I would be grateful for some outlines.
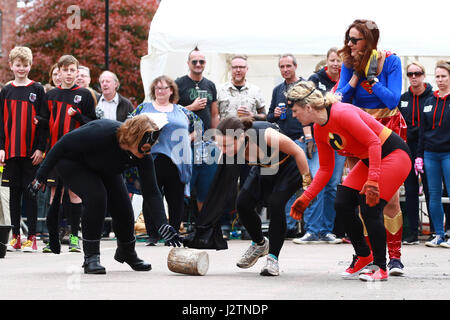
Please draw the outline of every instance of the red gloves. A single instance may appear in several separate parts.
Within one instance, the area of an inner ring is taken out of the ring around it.
[[[366,198],[366,204],[370,207],[372,207],[378,204],[380,199],[379,187],[378,182],[367,180],[362,189],[360,193],[361,194],[365,194]]]
[[[297,198],[293,205],[291,207],[290,216],[295,219],[297,220],[301,220],[304,211],[305,211],[312,199],[311,199],[304,193],[298,198]]]

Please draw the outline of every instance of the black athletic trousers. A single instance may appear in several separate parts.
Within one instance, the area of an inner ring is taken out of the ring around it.
[[[287,190],[281,191],[277,191],[271,194],[267,200],[267,214],[270,218],[268,236],[269,234],[269,254],[273,254],[274,256],[278,257],[284,242],[286,231],[286,223],[285,208],[286,204],[290,198],[297,190],[299,186],[295,186]],[[240,220],[252,238],[253,242],[258,243],[262,242],[264,238],[261,225],[261,220],[258,214],[255,210],[259,202],[252,193],[244,189],[239,192],[236,205]]]
[[[36,198],[32,197],[26,188],[16,187],[10,187],[10,210],[11,222],[13,226],[13,234],[20,235],[20,223],[22,211],[22,204],[24,204],[27,219],[28,235],[31,236],[36,234],[37,218],[37,205]]]
[[[163,196],[166,199],[168,207],[169,223],[172,226],[178,231],[181,224],[182,215],[184,211],[184,191],[185,185],[180,180],[180,176],[177,167],[170,158],[163,154],[158,154],[154,162],[157,184]],[[150,230],[146,232],[153,237],[157,235],[155,226],[151,221],[152,219],[150,213],[152,208],[144,208],[143,211],[145,221],[150,221],[150,224],[146,223],[146,229],[149,225]]]
[[[386,230],[384,224],[383,209],[387,203],[385,200],[381,199],[378,205],[370,208],[365,202],[365,195],[360,195],[358,191],[338,184],[335,202],[336,214],[341,217],[345,224],[345,230],[349,237],[354,248],[356,255],[364,257],[370,255],[370,249],[364,236],[364,227],[356,209],[360,205],[361,215],[365,224],[372,249],[374,258],[374,264],[385,270],[386,270]]]
[[[106,211],[110,211],[115,234],[119,242],[129,242],[135,239],[134,234],[134,214],[130,198],[122,177],[120,174],[101,176],[87,168],[78,162],[71,160],[63,159],[57,162],[56,169],[63,182],[64,187],[70,189],[82,199],[83,207],[84,208],[81,221],[83,235],[83,239],[90,240],[100,240],[102,232]]]

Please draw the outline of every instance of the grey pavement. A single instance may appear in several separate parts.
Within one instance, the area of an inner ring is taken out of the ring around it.
[[[401,277],[390,277],[387,282],[377,283],[369,283],[358,280],[342,280],[339,274],[349,266],[353,252],[350,244],[330,244],[296,245],[290,240],[286,240],[280,255],[280,277],[263,277],[258,274],[264,264],[264,259],[260,259],[254,267],[245,270],[237,268],[235,263],[247,248],[251,241],[239,240],[228,241],[229,249],[220,251],[207,250],[209,257],[209,270],[205,276],[185,275],[171,272],[167,266],[167,257],[171,248],[159,244],[155,247],[148,247],[142,242],[137,244],[138,255],[152,264],[152,270],[148,272],[134,272],[128,265],[119,263],[114,260],[115,241],[101,241],[101,262],[107,271],[107,275],[87,275],[82,272],[83,253],[67,253],[67,246],[63,245],[61,254],[8,252],[5,258],[0,260],[0,300],[13,299],[23,299],[29,294],[33,294],[33,299],[90,300],[128,299],[163,300],[171,299],[182,300],[369,300],[431,300],[450,299],[450,250],[443,248],[428,248],[423,244],[412,246],[404,246],[402,260],[405,265],[405,275]],[[39,241],[39,247],[43,248],[43,243]]]

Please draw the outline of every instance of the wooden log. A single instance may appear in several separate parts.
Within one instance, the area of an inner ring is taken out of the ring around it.
[[[204,275],[207,273],[209,265],[209,258],[207,252],[195,249],[181,248],[172,248],[169,253],[167,261],[168,267],[171,272],[193,275]]]

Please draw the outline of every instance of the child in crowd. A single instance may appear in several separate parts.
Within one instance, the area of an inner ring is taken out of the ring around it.
[[[10,51],[9,64],[15,79],[0,92],[0,165],[5,166],[2,179],[2,185],[10,188],[10,213],[13,226],[13,237],[7,247],[7,251],[37,252],[36,240],[37,208],[36,200],[25,189],[33,179],[38,166],[42,162],[48,133],[48,112],[44,88],[41,84],[29,79],[28,75],[32,65],[32,51],[26,47],[16,47]],[[27,218],[28,237],[22,245],[20,227],[20,223],[23,203],[25,207],[25,214]]]

